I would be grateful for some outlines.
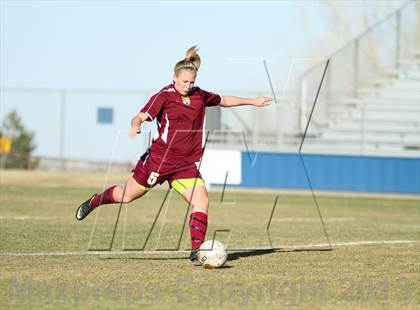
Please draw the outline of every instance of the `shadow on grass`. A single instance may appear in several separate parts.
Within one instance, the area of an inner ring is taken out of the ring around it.
[[[271,249],[263,249],[259,250],[253,250],[243,251],[228,253],[228,261],[236,260],[241,258],[253,256],[259,256],[274,253],[275,251]]]
[[[99,257],[99,259],[104,260],[121,260],[125,259],[134,260],[153,260],[158,261],[177,260],[186,260],[189,258],[187,257]]]
[[[293,249],[285,248],[274,248],[272,249],[262,249],[246,250],[242,250],[235,252],[229,253],[228,256],[228,261],[235,260],[246,257],[258,256],[275,253],[301,252],[315,252],[332,251],[332,248],[297,248]]]
[[[227,269],[234,268],[234,266],[228,265],[223,265],[223,266],[215,268],[204,268],[208,270],[219,269]],[[197,267],[202,267],[203,269],[203,266],[199,266]]]

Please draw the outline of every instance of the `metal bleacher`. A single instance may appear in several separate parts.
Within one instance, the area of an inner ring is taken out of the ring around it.
[[[377,80],[374,88],[359,89],[357,97],[342,97],[326,102],[327,110],[323,125],[318,127],[314,135],[309,135],[305,142],[305,151],[320,151],[328,149],[328,152],[373,155],[419,156],[420,152],[420,55],[417,51],[412,58],[400,60],[399,67],[389,72],[386,78],[382,77]]]
[[[298,152],[303,136],[302,152],[309,153],[416,157],[420,157],[420,52],[419,48],[420,26],[419,22],[420,4],[414,1],[408,1],[398,9],[369,27],[365,31],[348,42],[344,46],[301,74],[292,90],[276,105],[268,112],[255,109],[248,115],[245,110],[217,112],[215,126],[208,126],[212,133],[209,138],[209,147],[276,152]],[[329,64],[316,105],[312,112],[313,105],[327,59]]]

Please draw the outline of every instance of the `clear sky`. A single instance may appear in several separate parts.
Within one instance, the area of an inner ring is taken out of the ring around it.
[[[182,58],[186,49],[195,44],[199,45],[203,63],[198,81],[212,87],[227,89],[238,89],[255,85],[261,77],[266,82],[263,64],[258,60],[244,60],[232,58],[265,58],[270,67],[274,80],[279,81],[281,73],[286,71],[291,57],[303,56],[305,52],[305,39],[299,24],[299,11],[301,5],[317,6],[312,2],[269,1],[62,1],[7,1],[1,0],[1,86],[59,87],[70,88],[156,89],[170,81],[173,65]]]
[[[321,37],[323,29],[318,23],[320,6],[316,1],[145,1],[93,0],[23,1],[1,0],[1,86],[53,87],[70,88],[156,89],[170,81],[173,65],[183,57],[185,51],[189,46],[199,44],[203,65],[197,82],[211,88],[235,89],[266,87],[267,81],[261,60],[243,60],[242,58],[266,59],[275,84],[279,86],[293,58],[300,57],[310,54],[310,47],[302,29],[301,14],[303,6],[311,15],[312,26],[309,32],[312,37]]]

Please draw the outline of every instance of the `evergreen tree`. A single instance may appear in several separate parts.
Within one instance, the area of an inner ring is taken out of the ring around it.
[[[32,160],[31,156],[36,147],[34,143],[34,133],[26,130],[24,126],[20,117],[16,111],[10,111],[6,116],[3,122],[2,128],[0,130],[0,137],[4,136],[12,139],[12,148],[11,152],[8,156],[5,164],[5,168],[11,168],[22,169],[35,168],[39,164],[39,160]]]

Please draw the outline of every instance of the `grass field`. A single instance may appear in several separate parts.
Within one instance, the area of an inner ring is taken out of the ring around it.
[[[302,309],[418,309],[420,305],[420,201],[419,197],[328,194],[318,193],[317,197],[333,249],[330,251],[312,196],[306,193],[265,191],[234,191],[228,189],[221,202],[221,193],[215,190],[210,193],[211,205],[207,239],[211,239],[216,231],[216,238],[228,245],[229,259],[224,268],[209,270],[191,265],[187,259],[189,242],[188,230],[182,228],[188,206],[172,191],[163,204],[166,191],[162,189],[155,190],[139,200],[121,208],[118,224],[115,228],[119,205],[101,207],[81,223],[74,219],[75,208],[92,193],[100,190],[104,185],[105,174],[58,173],[6,171],[1,174],[0,210],[1,228],[0,258],[1,262],[0,295],[2,309],[61,309],[78,308],[101,309],[239,309],[277,309],[281,308]],[[126,175],[113,175],[105,183],[124,182]],[[109,249],[112,241],[112,251],[98,252],[88,250]],[[276,250],[267,250],[272,245]]]

